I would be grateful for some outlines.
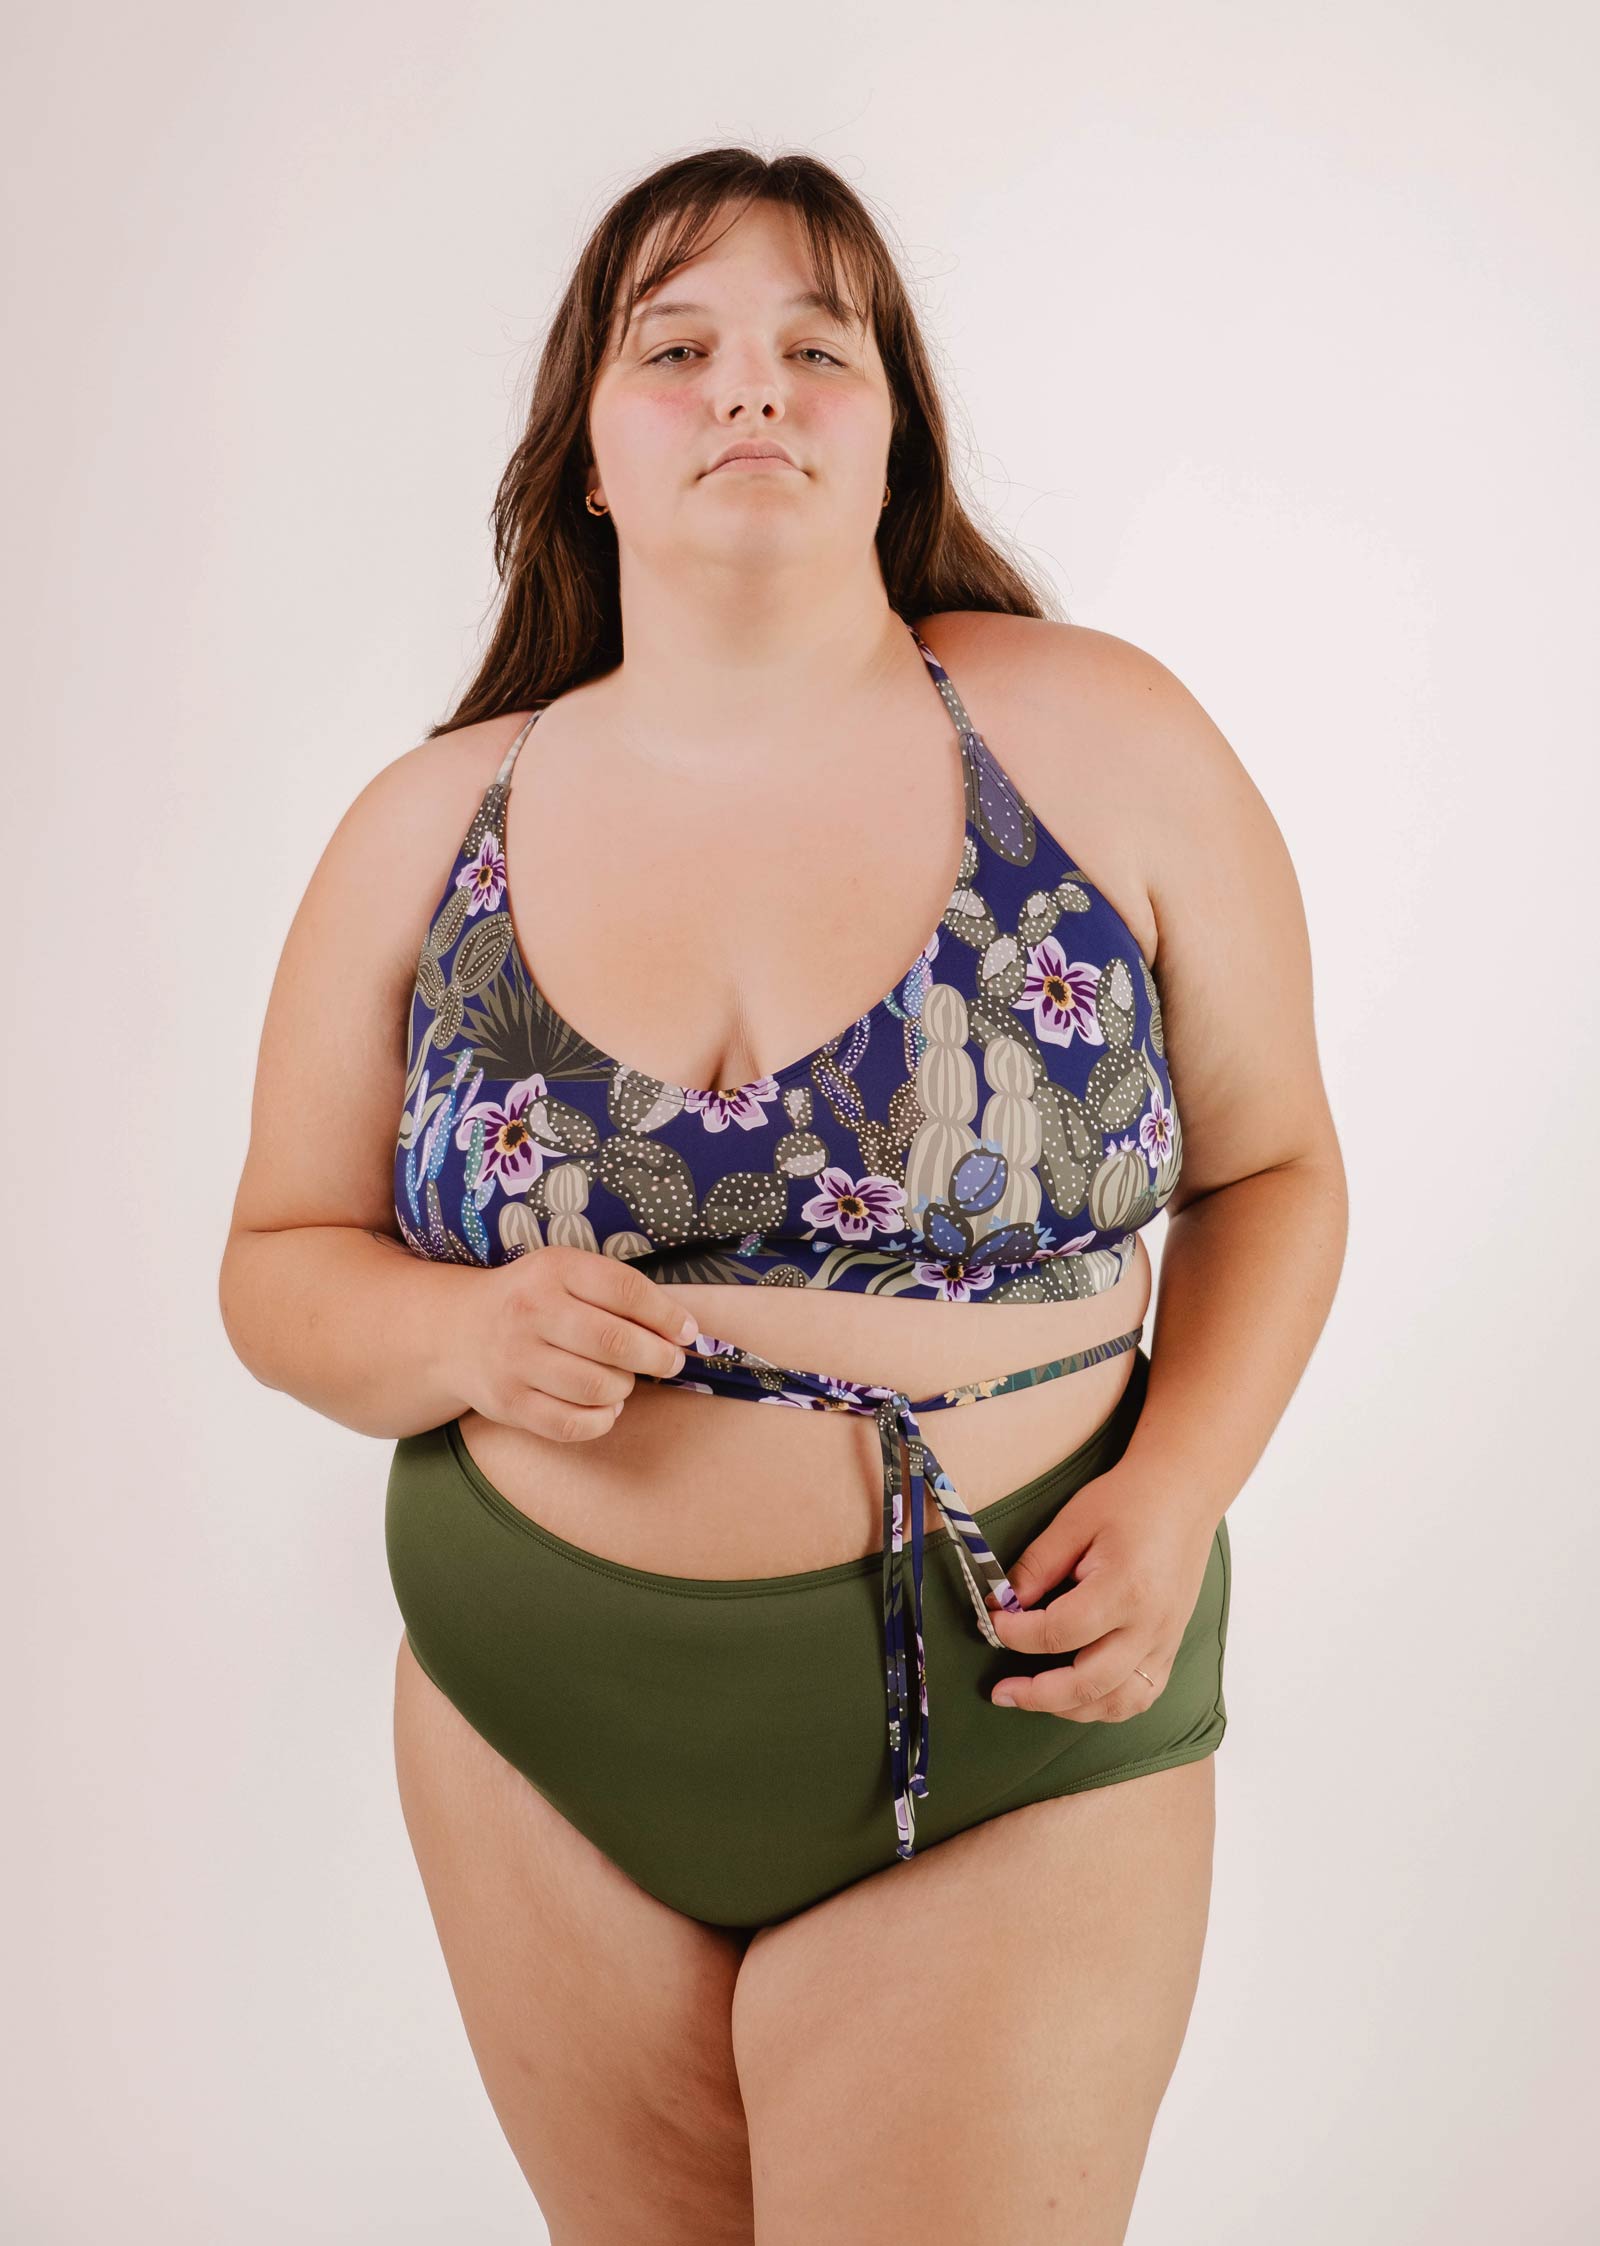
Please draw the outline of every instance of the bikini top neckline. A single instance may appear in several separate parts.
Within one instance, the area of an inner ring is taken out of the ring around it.
[[[883,994],[866,1010],[805,1054],[741,1085],[707,1088],[676,1084],[626,1062],[597,1045],[552,1004],[534,972],[516,930],[508,863],[502,844],[503,909],[507,917],[510,954],[558,1028],[591,1052],[603,1068],[661,1083],[668,1091],[681,1092],[688,1103],[737,1100],[741,1093],[755,1094],[807,1078],[818,1060],[837,1048],[859,1023],[873,1026],[893,1009],[895,996],[938,941],[948,909],[948,898],[932,928]],[[911,622],[901,617],[950,716],[962,760],[964,815],[961,845],[951,892],[957,894],[978,836],[974,813],[980,788],[1004,814],[1015,834],[1019,855],[1032,856],[1037,833],[1055,842],[974,727],[945,668]],[[537,707],[511,742],[491,784],[509,802],[513,772],[521,750],[547,704]],[[1089,878],[1073,866],[1074,877],[1087,883]],[[1065,864],[1072,864],[1058,844],[1054,845]],[[976,761],[980,753],[987,766],[986,775]],[[1128,932],[1142,960],[1144,952]],[[997,844],[991,825],[990,846]]]
[[[1154,970],[1121,911],[1021,797],[971,721],[937,655],[907,624],[956,728],[966,778],[961,870],[937,926],[900,982],[825,1045],[725,1094],[675,1085],[607,1056],[550,1005],[515,940],[505,884],[506,779],[541,707],[523,720],[457,849],[420,951],[407,1021],[404,1099],[396,1140],[395,1209],[406,1245],[442,1260],[490,1265],[556,1242],[610,1254],[668,1283],[735,1283],[1004,1302],[1078,1299],[1113,1287],[1131,1260],[1135,1234],[1161,1209],[1176,1184],[1182,1152]],[[880,805],[891,864],[899,858],[900,804]],[[588,842],[596,880],[606,879],[606,836]]]

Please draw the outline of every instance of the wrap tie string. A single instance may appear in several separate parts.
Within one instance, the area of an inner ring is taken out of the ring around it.
[[[661,1383],[764,1400],[806,1409],[831,1409],[875,1416],[883,1467],[882,1594],[889,1760],[898,1858],[914,1855],[915,1799],[927,1796],[930,1731],[922,1599],[925,1507],[929,1490],[951,1541],[983,1638],[1001,1649],[985,1600],[986,1589],[1006,1611],[1019,1612],[1022,1604],[999,1561],[921,1431],[918,1413],[980,1401],[1076,1371],[1138,1346],[1144,1324],[1105,1343],[997,1378],[968,1383],[913,1401],[905,1391],[777,1366],[754,1352],[705,1334],[697,1335],[683,1370]],[[907,1507],[910,1512],[910,1594],[905,1589]],[[907,1603],[913,1656],[908,1662]]]

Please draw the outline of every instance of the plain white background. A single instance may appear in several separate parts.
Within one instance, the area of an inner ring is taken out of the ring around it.
[[[542,2230],[474,2070],[400,1818],[390,1753],[390,1687],[399,1626],[381,1546],[388,1450],[255,1385],[228,1350],[214,1300],[264,1001],[285,928],[327,834],[373,771],[421,738],[468,676],[492,588],[486,519],[542,328],[586,232],[620,188],[668,156],[733,140],[838,163],[888,221],[942,366],[969,498],[1050,572],[1068,616],[1148,647],[1203,701],[1263,790],[1295,856],[1313,936],[1320,1048],[1352,1185],[1350,1252],[1334,1312],[1281,1428],[1230,1516],[1235,1572],[1212,1933],[1187,2046],[1155,2129],[1132,2246],[1470,2246],[1592,2237],[1596,1968],[1595,979],[1596,19],[1578,4],[832,5],[793,11],[344,3],[225,9],[169,4],[23,7],[9,17],[7,465],[7,1311],[5,2065],[0,2231],[20,2246],[526,2240]]]

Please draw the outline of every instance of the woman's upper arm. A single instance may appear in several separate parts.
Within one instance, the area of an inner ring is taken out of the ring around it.
[[[1195,698],[1163,664],[1130,643],[1121,642],[1129,769],[1142,812],[1146,883],[1158,934],[1154,968],[1161,996],[1167,1061],[1183,1136],[1182,1175],[1167,1207],[1171,1216],[1200,1196],[1247,1175],[1306,1159],[1341,1160],[1316,1048],[1310,944],[1300,887],[1284,838],[1262,795],[1223,735]]]
[[[393,1159],[403,1100],[409,1003],[420,950],[454,854],[495,769],[495,745],[507,722],[497,719],[434,738],[396,758],[373,777],[347,809],[320,856],[288,930],[266,1007],[254,1083],[249,1141],[229,1232],[337,1224],[399,1236],[393,1212]]]

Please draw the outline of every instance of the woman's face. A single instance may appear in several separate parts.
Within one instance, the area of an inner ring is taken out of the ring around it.
[[[671,274],[639,306],[605,361],[591,400],[588,428],[594,461],[587,489],[609,505],[624,568],[677,573],[696,563],[834,569],[869,552],[879,523],[894,410],[885,373],[872,334],[837,322],[819,305],[794,302],[812,286],[801,227],[787,207],[756,202],[710,247]],[[728,444],[746,440],[781,444],[794,464],[712,467]]]

